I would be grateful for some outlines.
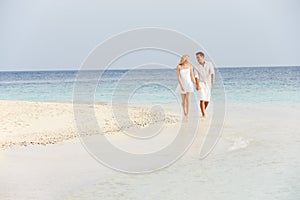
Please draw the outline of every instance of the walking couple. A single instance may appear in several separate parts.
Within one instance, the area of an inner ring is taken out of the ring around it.
[[[198,93],[200,101],[200,106],[202,117],[204,118],[207,116],[206,111],[208,105],[210,101],[211,92],[211,88],[214,83],[214,68],[211,62],[204,60],[205,55],[201,52],[197,52],[196,57],[199,64],[194,67],[189,63],[190,59],[189,55],[183,55],[177,67],[177,73],[178,81],[179,85],[177,90],[180,90],[181,95],[182,99],[182,103],[183,111],[186,118],[189,114],[190,106],[190,97],[192,92],[194,92],[194,87],[193,82],[196,86],[196,89]]]

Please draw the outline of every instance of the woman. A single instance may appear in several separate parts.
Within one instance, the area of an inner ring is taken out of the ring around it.
[[[182,105],[184,113],[184,116],[187,117],[189,113],[190,107],[190,96],[193,91],[194,91],[193,82],[195,83],[195,78],[193,72],[193,68],[191,64],[189,63],[190,59],[191,58],[187,55],[183,55],[177,67],[177,74],[180,91],[182,99]]]

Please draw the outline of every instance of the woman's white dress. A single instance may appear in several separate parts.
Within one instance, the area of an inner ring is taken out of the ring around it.
[[[181,90],[181,88],[179,84],[178,85],[176,90],[179,94],[180,91],[181,94],[185,94],[189,92],[194,92],[194,88],[192,80],[190,74],[190,68],[185,68],[187,69],[180,69],[180,76],[181,80],[184,90]]]

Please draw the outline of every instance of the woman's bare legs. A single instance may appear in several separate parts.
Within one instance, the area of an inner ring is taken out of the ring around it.
[[[191,93],[189,91],[186,95],[186,116],[188,116],[190,109],[190,97]]]
[[[186,105],[186,94],[181,94],[182,100],[182,105],[183,111],[185,116],[187,116]]]

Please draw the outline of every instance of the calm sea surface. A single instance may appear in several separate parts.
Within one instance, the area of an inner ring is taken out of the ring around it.
[[[162,102],[167,103],[176,102],[176,94],[174,94],[177,84],[177,79],[175,70],[166,70],[152,69],[150,70],[113,70],[105,71],[103,75],[101,71],[92,71],[84,72],[80,79],[77,78],[78,71],[47,71],[13,72],[0,72],[0,100],[7,100],[43,101],[52,102],[72,102],[73,96],[74,86],[80,85],[92,90],[95,98],[95,102],[124,101],[135,102]],[[256,67],[254,68],[222,68],[218,69],[220,76],[217,76],[216,85],[213,90],[213,98],[218,96],[220,92],[224,91],[227,103],[279,103],[283,102],[290,103],[300,103],[300,67]],[[95,93],[93,89],[97,85]]]

